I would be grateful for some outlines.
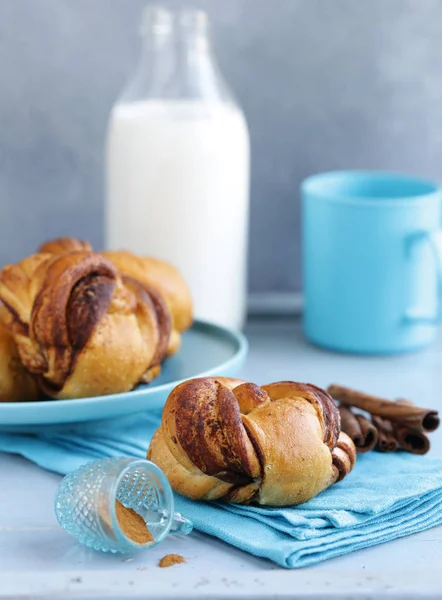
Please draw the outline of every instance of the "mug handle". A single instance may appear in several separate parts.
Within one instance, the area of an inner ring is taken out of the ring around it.
[[[434,258],[437,278],[437,298],[438,306],[436,315],[425,315],[414,309],[410,309],[406,312],[405,317],[406,321],[415,323],[435,325],[442,322],[442,229],[421,233],[411,239],[408,248],[408,252],[410,255],[417,244],[428,244],[432,252]]]

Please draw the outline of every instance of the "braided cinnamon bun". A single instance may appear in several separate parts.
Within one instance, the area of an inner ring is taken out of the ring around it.
[[[313,497],[349,473],[353,467],[356,455],[353,443],[340,429],[339,413],[331,397],[323,390],[312,385],[290,382],[282,382],[261,386],[230,378],[214,377],[189,380],[176,387],[169,396],[163,411],[162,423],[152,439],[147,457],[164,470],[174,490],[187,497],[199,500],[220,500],[244,504],[255,503],[278,506],[299,504]]]
[[[121,273],[139,281],[144,285],[157,291],[164,299],[172,317],[172,327],[167,354],[171,355],[177,352],[181,344],[181,334],[191,326],[193,321],[193,305],[190,291],[188,286],[179,272],[173,265],[153,257],[142,257],[131,252],[122,250],[123,251],[106,251],[101,254],[111,260]],[[93,251],[90,243],[68,237],[60,238],[46,242],[39,248],[39,252],[55,254],[81,250],[86,251]]]
[[[53,398],[70,398],[94,396],[127,391],[142,381],[149,381],[158,374],[168,346],[171,326],[170,314],[165,303],[156,291],[129,277],[122,276],[112,262],[101,255],[83,251],[58,254],[37,253],[15,265],[5,266],[0,275],[0,299],[3,304],[0,316],[16,343],[22,363],[30,372],[35,374],[42,391]]]

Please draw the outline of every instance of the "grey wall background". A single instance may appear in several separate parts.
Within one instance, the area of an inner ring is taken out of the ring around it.
[[[253,164],[250,258],[250,288],[254,292],[299,290],[300,284],[299,259],[299,182],[304,176],[322,170],[344,168],[377,168],[402,170],[442,180],[442,0],[198,0],[194,3],[211,13],[214,47],[223,72],[241,101],[251,129]],[[146,0],[0,0],[0,263],[16,260],[35,249],[42,239],[63,234],[83,236],[99,247],[102,243],[103,188],[102,153],[108,112],[135,64],[139,52],[138,21]]]

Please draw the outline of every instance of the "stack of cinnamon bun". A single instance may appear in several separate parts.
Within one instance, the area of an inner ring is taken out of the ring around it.
[[[29,401],[47,397],[63,399],[97,396],[129,391],[139,384],[149,382],[159,375],[163,359],[179,351],[181,334],[191,326],[193,319],[192,301],[189,289],[181,275],[172,265],[154,258],[141,257],[126,251],[94,252],[89,243],[70,238],[60,238],[43,244],[36,253],[15,264],[5,266],[0,273],[0,402]]]

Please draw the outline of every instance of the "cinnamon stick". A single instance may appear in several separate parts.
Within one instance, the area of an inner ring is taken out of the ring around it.
[[[340,419],[341,423],[341,431],[344,431],[352,440],[356,447],[361,445],[363,442],[363,438],[361,428],[356,418],[351,409],[345,406],[339,406]]]
[[[437,412],[433,410],[433,413],[428,414],[426,418],[422,421],[421,431],[428,432],[433,432],[438,428],[440,423],[440,419]],[[410,400],[400,398],[396,400],[396,404],[406,406],[414,406]]]
[[[351,438],[355,446],[358,453],[363,453],[373,449],[377,443],[378,435],[377,431],[374,425],[367,420],[363,415],[353,413],[350,408],[340,405],[339,410],[341,418],[341,430]]]
[[[367,452],[371,450],[376,446],[378,439],[378,432],[375,426],[367,419],[362,415],[357,413],[356,418],[360,426],[363,437],[363,444],[357,448],[358,453],[362,453]]]
[[[413,428],[422,431],[434,431],[439,425],[440,420],[437,411],[429,409],[416,407],[402,401],[398,402],[394,402],[335,384],[328,386],[328,393],[336,400],[344,405],[356,407],[373,415],[383,417],[392,421],[404,423]]]
[[[402,423],[392,423],[394,434],[403,450],[407,451],[413,454],[424,455],[430,450],[430,441],[425,432],[408,426]]]
[[[376,449],[381,452],[395,452],[398,448],[398,441],[394,434],[392,425],[390,421],[381,418],[373,415],[372,417],[372,421],[378,432],[378,441]]]

